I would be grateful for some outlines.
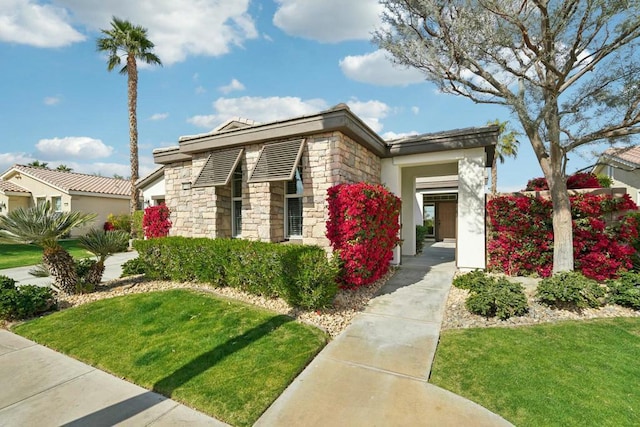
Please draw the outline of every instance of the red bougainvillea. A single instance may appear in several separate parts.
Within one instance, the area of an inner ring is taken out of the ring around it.
[[[340,184],[328,189],[329,217],[326,234],[342,263],[341,286],[347,288],[355,288],[369,284],[379,279],[388,271],[390,262],[393,257],[393,248],[399,243],[398,230],[399,232],[400,199],[392,194],[382,186],[364,183]]]
[[[511,275],[527,275],[536,273],[543,277],[551,276],[553,265],[553,242],[552,205],[549,199],[512,195],[496,197],[488,202],[487,209],[490,226],[490,238],[488,245],[488,269],[504,272]],[[574,251],[575,267],[588,277],[598,280],[603,280],[614,277],[620,272],[631,268],[631,257],[635,251],[630,243],[639,236],[634,217],[622,217],[621,212],[638,209],[628,195],[618,199],[606,194],[579,194],[570,197],[572,210],[574,237]]]
[[[567,178],[567,189],[573,189],[598,188],[602,187],[596,175],[592,173],[577,173]],[[546,179],[542,177],[538,178],[535,178],[528,181],[525,191],[544,191],[549,190],[548,184]]]
[[[143,227],[144,233],[147,238],[163,237],[167,236],[172,225],[170,219],[170,210],[166,205],[162,204],[162,205],[148,207],[144,210],[143,223]]]

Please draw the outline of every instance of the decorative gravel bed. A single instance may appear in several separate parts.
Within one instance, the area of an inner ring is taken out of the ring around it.
[[[102,285],[93,293],[60,297],[60,308],[71,307],[102,299],[136,293],[182,288],[198,289],[213,293],[217,295],[242,301],[293,317],[299,321],[314,325],[324,330],[334,338],[348,326],[356,315],[363,310],[368,302],[393,274],[393,269],[386,276],[369,286],[353,290],[339,290],[334,302],[334,306],[327,309],[312,311],[303,310],[290,307],[284,300],[277,298],[266,298],[249,294],[229,287],[219,288],[204,284],[188,282],[184,283],[164,281],[149,281],[140,276],[113,280]]]
[[[539,303],[534,296],[537,279],[525,278],[516,278],[515,280],[522,282],[525,287],[525,293],[528,299],[529,311],[525,316],[513,317],[503,321],[496,317],[488,318],[470,313],[465,306],[465,301],[470,291],[452,286],[447,300],[445,312],[441,329],[452,329],[478,327],[500,327],[528,325],[565,320],[582,320],[609,317],[640,317],[640,311],[616,305],[607,305],[598,309],[589,308],[580,312],[554,309]]]

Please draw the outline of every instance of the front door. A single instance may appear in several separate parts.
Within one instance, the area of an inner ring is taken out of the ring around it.
[[[436,240],[440,241],[447,240],[455,240],[456,236],[457,202],[438,202],[436,208]]]

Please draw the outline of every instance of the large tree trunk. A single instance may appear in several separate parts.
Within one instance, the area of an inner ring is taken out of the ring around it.
[[[43,263],[50,273],[54,280],[54,286],[58,288],[61,292],[68,294],[72,294],[76,293],[76,286],[78,279],[73,258],[65,249],[58,245],[44,249],[43,258]]]
[[[137,117],[137,87],[138,79],[137,66],[135,58],[131,53],[127,58],[128,84],[128,106],[129,120],[130,142],[131,196],[130,201],[130,214],[133,215],[138,206],[138,191],[136,185],[139,175],[138,144]]]
[[[553,205],[554,254],[553,263],[553,273],[565,271],[572,271],[574,267],[573,232],[571,210],[570,202],[564,177],[560,176],[553,184],[549,182]]]

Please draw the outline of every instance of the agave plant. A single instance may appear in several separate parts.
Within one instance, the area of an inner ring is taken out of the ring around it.
[[[105,260],[114,253],[121,252],[127,248],[128,244],[129,234],[121,230],[105,231],[101,229],[91,229],[88,233],[78,238],[79,245],[96,256],[97,262],[91,268],[85,278],[86,283],[96,286],[101,282],[105,267],[104,266]]]
[[[0,237],[11,241],[29,244],[34,244],[43,248],[43,263],[49,271],[54,281],[54,286],[62,292],[70,294],[75,292],[75,287],[77,280],[74,261],[71,255],[58,243],[59,239],[68,234],[75,228],[86,224],[94,220],[97,215],[78,212],[55,212],[49,202],[27,209],[19,208],[10,212],[5,216],[0,216]]]

